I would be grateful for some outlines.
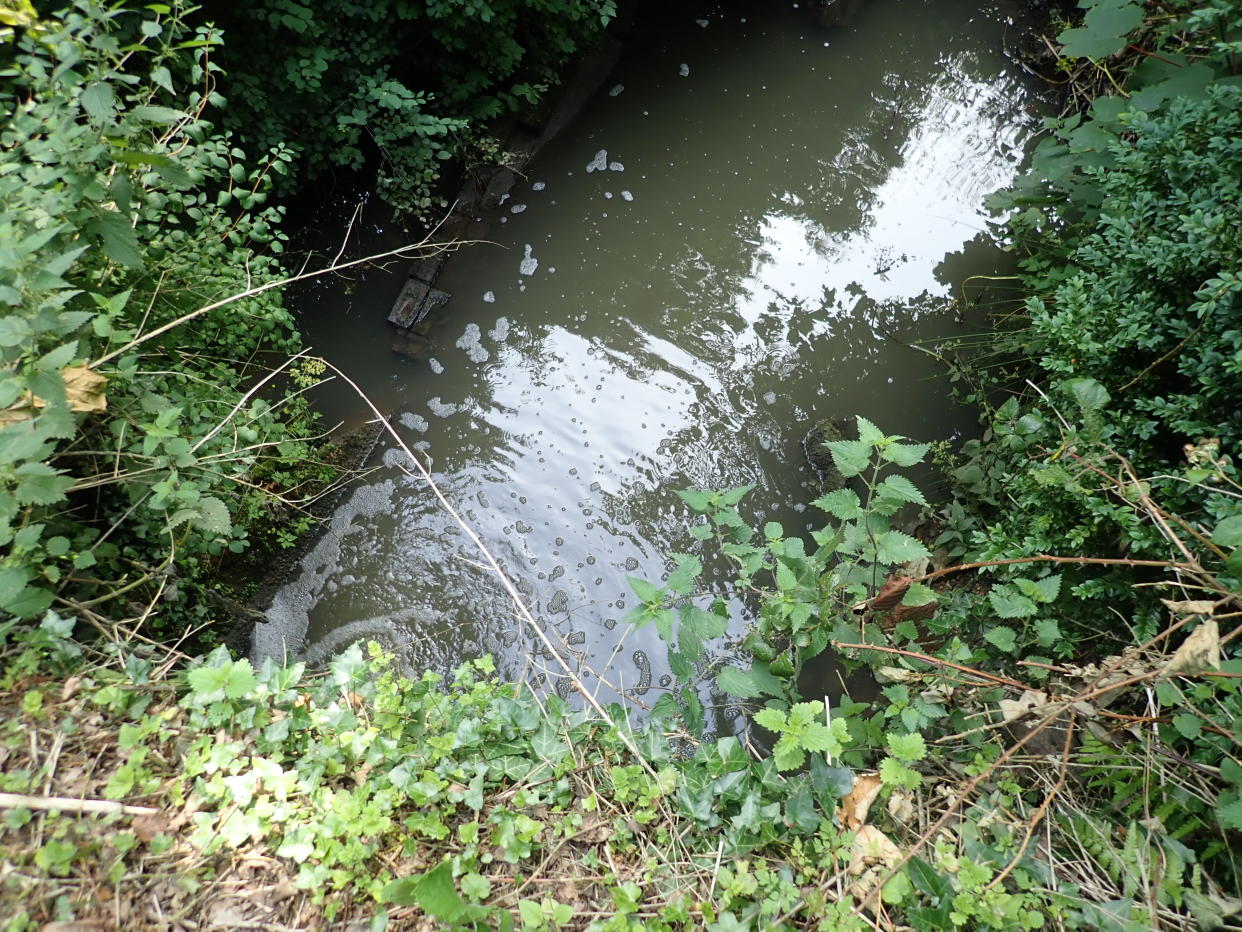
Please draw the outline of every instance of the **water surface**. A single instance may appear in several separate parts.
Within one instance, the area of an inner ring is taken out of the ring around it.
[[[453,259],[438,284],[455,298],[430,324],[421,360],[392,355],[383,318],[401,284],[402,266],[302,294],[310,342],[358,379],[432,466],[437,481],[503,562],[542,622],[605,702],[623,692],[649,703],[662,685],[664,650],[654,633],[616,623],[634,603],[626,576],[661,577],[667,551],[691,548],[678,488],[756,485],[743,514],[799,531],[815,525],[814,489],[800,443],[815,419],[859,413],[889,431],[928,441],[971,429],[971,414],[952,407],[942,371],[908,342],[960,332],[963,310],[949,301],[964,276],[995,271],[1004,260],[984,235],[984,196],[1013,178],[1032,127],[1032,89],[1003,52],[1021,33],[1012,22],[1018,3],[959,0],[874,0],[852,27],[826,31],[811,25],[796,6],[737,2],[700,14],[671,14],[640,29],[614,77],[573,126],[541,154],[501,207],[480,221],[490,244],[467,247]],[[550,676],[549,685],[566,688],[464,536],[387,445],[376,456],[382,468],[349,494],[256,633],[256,652],[321,660],[360,637],[378,639],[416,669],[449,669],[467,657],[490,651],[509,676]],[[397,240],[400,229],[362,230],[363,248]],[[329,396],[327,410],[357,417],[358,405]]]

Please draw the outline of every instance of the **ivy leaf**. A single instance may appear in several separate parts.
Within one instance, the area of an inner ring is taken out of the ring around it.
[[[895,530],[890,530],[879,536],[876,542],[876,561],[883,564],[899,564],[930,557],[930,553],[920,541],[902,532]]]
[[[837,470],[846,478],[853,477],[865,470],[870,463],[872,446],[864,441],[837,440],[824,443],[830,452]]]
[[[402,906],[418,906],[428,915],[451,923],[460,918],[465,908],[465,904],[453,883],[451,863],[444,861],[432,870],[417,877],[407,877],[393,880],[384,887],[381,897],[383,901]]]
[[[817,507],[840,520],[850,520],[858,518],[863,513],[859,496],[853,490],[844,488],[827,493],[811,503]]]

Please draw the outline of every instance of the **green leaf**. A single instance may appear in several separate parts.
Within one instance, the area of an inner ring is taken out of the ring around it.
[[[912,607],[919,607],[937,601],[938,597],[936,592],[925,584],[916,582],[910,585],[902,599],[901,605]]]
[[[698,637],[705,641],[722,636],[726,632],[728,625],[728,620],[715,613],[704,610],[695,606],[685,606],[679,611],[682,625],[693,630]]]
[[[1119,51],[1125,46],[1125,37],[1144,21],[1142,6],[1132,0],[1095,0],[1085,17],[1082,27],[1066,30],[1058,37],[1064,55],[1071,58],[1104,58]]]
[[[1226,805],[1217,808],[1217,819],[1220,825],[1224,828],[1236,830],[1242,830],[1242,798]]]
[[[1084,378],[1068,379],[1060,386],[1073,397],[1085,415],[1100,411],[1108,404],[1111,398],[1107,390],[1096,379]]]
[[[914,855],[907,864],[907,868],[914,886],[925,895],[933,899],[949,897],[952,893],[952,886],[949,881],[935,870],[928,862]]]
[[[689,489],[675,492],[695,513],[705,513],[711,510],[712,506],[711,501],[712,493],[696,490]]]
[[[642,602],[647,605],[658,605],[663,603],[664,595],[664,590],[643,579],[634,577],[627,577],[628,582],[635,593]]]
[[[702,563],[696,556],[680,553],[670,553],[669,556],[675,561],[676,567],[668,578],[666,585],[669,590],[678,595],[688,595],[692,590],[696,579],[702,571]]]
[[[19,505],[50,505],[62,500],[73,481],[72,477],[62,475],[59,471],[44,463],[38,462],[27,462],[14,471],[19,481],[14,493]]]
[[[735,697],[752,699],[767,695],[778,697],[784,694],[779,681],[765,667],[757,664],[749,670],[745,671],[733,666],[724,666],[716,678],[716,684],[721,691]]]
[[[811,503],[817,507],[840,520],[850,520],[858,518],[863,513],[859,496],[852,489],[844,488],[827,493]]]
[[[1212,542],[1223,548],[1230,548],[1242,546],[1242,515],[1235,515],[1226,518],[1217,524],[1212,534]]]
[[[901,467],[912,467],[922,462],[930,448],[930,444],[908,444],[892,443],[880,448],[880,456],[886,461]]]
[[[115,118],[115,98],[111,85],[101,81],[90,85],[83,90],[80,97],[80,102],[89,115],[101,123],[113,123]]]
[[[1002,626],[996,626],[987,631],[984,635],[985,640],[1006,653],[1013,653],[1016,648],[1016,634],[1012,629]]]
[[[1037,606],[1032,599],[1019,593],[1009,586],[1002,586],[992,589],[988,594],[989,601],[997,616],[1003,619],[1024,618],[1034,616],[1037,611]]]
[[[889,475],[876,487],[875,496],[895,502],[926,505],[927,501],[919,489],[907,478],[897,475]]]
[[[720,495],[720,504],[726,506],[735,506],[740,503],[743,498],[756,487],[752,484],[746,485],[727,490]]]
[[[29,585],[24,588],[13,598],[0,604],[0,608],[21,618],[33,618],[41,615],[51,606],[55,594],[50,590]]]
[[[229,511],[225,503],[215,496],[204,496],[197,502],[198,512],[198,517],[195,523],[200,529],[212,535],[221,536],[228,535],[232,529]]]
[[[106,210],[100,212],[88,226],[88,230],[102,241],[104,254],[114,262],[132,268],[139,268],[143,265],[136,234],[128,218],[116,211]]]
[[[797,588],[798,584],[796,575],[786,564],[778,560],[775,566],[775,578],[778,589],[782,591],[789,591]]]
[[[1036,622],[1034,626],[1038,644],[1042,647],[1049,647],[1060,642],[1061,638],[1061,634],[1058,623],[1054,620],[1048,619],[1041,619]]]
[[[466,905],[453,884],[451,863],[444,861],[430,871],[418,877],[400,878],[391,882],[384,887],[381,900],[401,906],[419,906],[427,915],[452,923],[462,916]]]
[[[867,419],[861,416],[855,415],[859,441],[872,445],[876,445],[887,439],[886,435],[875,425]]]
[[[147,122],[165,125],[170,125],[187,118],[187,114],[182,111],[167,107],[151,105],[140,105],[132,108],[128,111],[130,115]]]
[[[890,530],[879,536],[876,541],[876,562],[889,565],[899,564],[930,557],[930,553],[920,541],[902,532],[895,530]]]
[[[756,713],[753,719],[755,723],[773,732],[782,733],[787,727],[786,715],[782,710],[766,707]]]
[[[1202,723],[1198,717],[1189,713],[1182,713],[1173,717],[1172,724],[1182,737],[1189,739],[1195,739],[1201,734],[1202,728]]]
[[[870,444],[863,441],[838,440],[824,443],[830,452],[837,470],[846,478],[852,477],[857,475],[867,468],[870,463],[872,448]]]
[[[916,761],[923,760],[927,753],[926,743],[922,735],[917,733],[903,734],[887,733],[886,737],[889,753],[893,756],[905,761]]]

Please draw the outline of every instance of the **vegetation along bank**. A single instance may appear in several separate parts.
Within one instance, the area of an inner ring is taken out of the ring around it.
[[[1050,123],[1021,183],[994,198],[1020,266],[1011,301],[990,307],[997,333],[942,350],[963,397],[981,411],[982,438],[934,456],[954,494],[935,504],[906,476],[931,450],[859,417],[825,447],[837,480],[817,502],[825,525],[806,539],[741,519],[745,488],[682,493],[696,519],[665,580],[631,581],[639,604],[626,622],[659,630],[678,681],[638,732],[624,713],[498,681],[487,659],[465,664],[452,679],[403,677],[381,651],[352,647],[321,672],[267,662],[260,670],[219,645],[246,552],[289,544],[303,510],[342,477],[303,394],[328,368],[304,354],[282,296],[282,193],[336,165],[378,165],[386,197],[409,210],[435,211],[440,165],[492,158],[491,130],[538,101],[562,67],[594,42],[615,10],[603,2],[359,3],[117,7],[8,0],[0,5],[0,354],[0,703],[0,920],[6,929],[319,928],[730,929],[1213,929],[1242,925],[1237,845],[1242,827],[1242,662],[1242,489],[1235,460],[1242,419],[1242,11],[1226,0],[1089,0],[1047,30],[1048,54],[1027,63],[1065,90],[1066,114]],[[871,671],[883,688],[871,705],[800,695],[802,667],[827,650]],[[725,600],[702,583],[703,564],[720,554],[737,567],[732,593],[755,608],[752,627],[724,664]],[[741,735],[704,739],[703,685],[747,709],[753,726]],[[911,534],[913,512],[934,518],[934,533]]]

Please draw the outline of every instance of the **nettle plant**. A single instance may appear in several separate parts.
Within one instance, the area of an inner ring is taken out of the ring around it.
[[[773,750],[781,770],[802,767],[806,752],[826,752],[828,761],[841,757],[848,745],[871,731],[847,720],[866,706],[844,699],[838,717],[827,718],[822,701],[799,702],[798,677],[804,666],[837,640],[882,637],[878,632],[862,632],[851,608],[869,599],[897,567],[931,557],[925,545],[896,525],[905,507],[928,504],[914,482],[890,469],[921,464],[930,447],[886,434],[864,417],[856,418],[858,438],[825,443],[845,485],[818,498],[814,503],[831,517],[829,524],[810,533],[814,550],[799,536],[787,536],[779,522],[766,523],[761,539],[736,510],[752,486],[722,491],[680,491],[679,496],[706,521],[691,529],[691,535],[731,561],[737,572],[725,595],[700,596],[697,585],[704,566],[698,555],[671,553],[675,568],[662,587],[633,577],[629,582],[641,601],[627,619],[637,625],[653,624],[669,647],[668,666],[678,680],[677,689],[662,696],[652,709],[656,718],[679,716],[690,734],[702,732],[705,720],[701,691],[705,680],[712,679],[717,692],[743,700],[765,700],[766,706],[753,720],[779,735]],[[730,601],[738,599],[756,611],[752,628],[740,645],[751,661],[748,667],[708,661],[706,643],[725,635]],[[930,587],[914,581],[905,591],[900,604],[919,607],[937,599]],[[925,724],[924,717],[913,717],[912,726]],[[695,603],[711,598],[708,609]]]

